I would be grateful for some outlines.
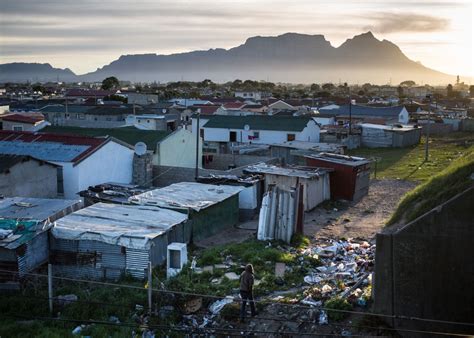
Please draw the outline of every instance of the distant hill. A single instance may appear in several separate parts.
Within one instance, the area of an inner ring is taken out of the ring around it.
[[[0,82],[39,82],[56,81],[71,82],[78,81],[78,77],[69,69],[64,69],[54,68],[48,63],[40,64],[42,63],[11,63],[7,64],[0,64]]]
[[[454,76],[435,71],[407,58],[396,45],[386,40],[381,41],[375,38],[371,31],[349,39],[335,49],[323,35],[312,35],[289,33],[274,37],[251,37],[242,45],[229,49],[214,49],[167,55],[148,54],[124,55],[111,63],[90,73],[78,76],[81,81],[99,81],[109,76],[115,76],[122,80],[147,82],[156,81],[164,82],[181,80],[198,81],[208,78],[216,82],[224,82],[239,79],[268,80],[274,82],[308,83],[335,82],[342,81],[352,83],[386,83],[390,81],[395,84],[408,79],[418,82],[434,84],[453,82]],[[1,82],[4,75],[0,75]]]

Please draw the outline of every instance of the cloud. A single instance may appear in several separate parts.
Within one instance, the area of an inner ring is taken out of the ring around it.
[[[419,32],[421,33],[428,32],[432,32],[445,30],[449,25],[449,20],[443,18],[420,14],[394,13],[384,13],[378,13],[368,17],[375,23],[364,27],[364,30],[370,30],[379,33]]]

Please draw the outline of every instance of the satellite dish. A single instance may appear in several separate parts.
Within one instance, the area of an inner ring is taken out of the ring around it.
[[[147,147],[145,143],[143,142],[138,142],[137,144],[136,142],[134,149],[135,147],[135,154],[137,154],[139,156],[144,155],[146,153],[147,149]]]
[[[247,124],[244,125],[244,130],[247,131],[251,130],[250,129],[250,126]]]

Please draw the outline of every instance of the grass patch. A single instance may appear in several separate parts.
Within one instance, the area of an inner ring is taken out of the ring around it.
[[[465,155],[470,152],[474,143],[474,133],[458,132],[454,132],[443,136],[435,135],[430,137],[429,150],[429,160],[425,162],[425,138],[422,137],[420,144],[412,147],[402,148],[361,148],[348,151],[349,155],[366,157],[370,159],[376,157],[380,159],[377,163],[377,179],[401,179],[415,181],[422,183],[427,181],[435,174],[441,171],[448,166],[456,159]],[[374,177],[375,164],[372,164],[372,177]]]
[[[470,176],[474,171],[474,149],[472,146],[470,151],[463,156],[454,161],[444,170],[432,177],[423,184],[406,194],[400,202],[396,210],[386,224],[391,225],[401,221],[408,222],[413,220],[454,196],[468,188],[473,182]]]
[[[336,311],[332,311],[329,309],[340,310],[345,310],[347,311],[352,310],[352,305],[345,299],[343,299],[338,297],[334,297],[325,302],[324,307],[329,310],[327,310],[328,318],[335,321],[339,321],[345,319],[349,314],[350,313]]]

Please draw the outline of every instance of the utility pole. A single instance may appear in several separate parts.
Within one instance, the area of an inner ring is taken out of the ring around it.
[[[431,95],[428,95],[425,97],[429,98],[428,118],[428,120],[426,132],[425,151],[425,162],[428,161],[429,155],[429,136],[430,132],[431,116]]]
[[[351,135],[352,125],[352,115],[351,117],[352,109],[352,103],[350,89],[349,90],[349,135]]]
[[[195,173],[195,178],[196,182],[198,180],[199,168],[199,147],[200,129],[200,114],[198,111],[197,116],[196,137],[196,154]]]

